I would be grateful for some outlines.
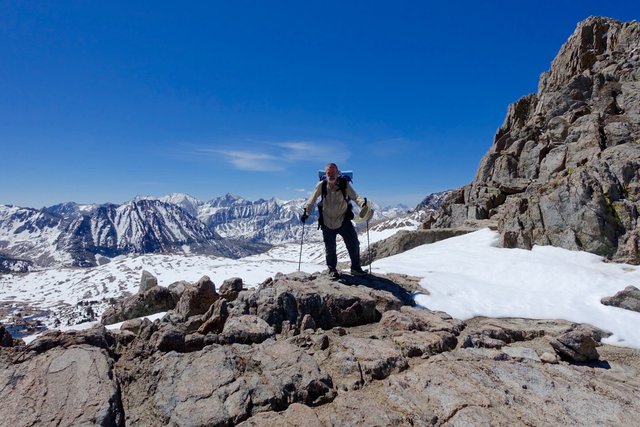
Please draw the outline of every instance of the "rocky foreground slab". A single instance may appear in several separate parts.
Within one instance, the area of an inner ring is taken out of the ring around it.
[[[206,277],[194,284],[183,283],[171,289],[174,306],[161,321],[128,320],[120,330],[110,331],[101,326],[83,332],[48,332],[27,346],[6,338],[0,353],[0,417],[6,425],[178,425],[182,426],[363,425],[634,425],[640,416],[640,357],[638,351],[598,344],[606,332],[589,326],[560,321],[476,318],[463,322],[446,314],[413,306],[412,293],[423,291],[414,278],[403,276],[344,277],[339,283],[322,275],[294,274],[276,276],[254,290],[243,290],[240,279],[227,280],[219,289]],[[139,313],[132,300],[149,307],[149,299],[166,293],[152,284],[119,308],[122,312]],[[122,316],[116,308],[109,315]]]

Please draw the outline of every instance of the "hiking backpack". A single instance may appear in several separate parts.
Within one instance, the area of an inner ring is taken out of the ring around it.
[[[349,182],[352,182],[352,172],[346,172],[340,174],[337,179],[338,183],[338,187],[342,193],[343,197],[347,204],[347,210],[344,217],[349,220],[355,219],[350,201],[350,200],[346,193],[346,190]],[[319,178],[322,183],[321,201],[318,204],[319,217],[318,222],[318,230],[323,226],[323,201],[327,194],[327,181],[325,173],[321,171],[319,173]]]

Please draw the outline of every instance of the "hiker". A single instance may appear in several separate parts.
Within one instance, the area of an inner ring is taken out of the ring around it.
[[[325,247],[326,262],[332,278],[338,278],[336,244],[337,235],[342,236],[348,251],[351,262],[351,273],[355,276],[362,276],[367,274],[361,267],[360,263],[359,242],[355,228],[351,221],[354,217],[351,207],[350,201],[355,201],[361,208],[367,204],[366,198],[360,198],[351,185],[349,178],[341,176],[336,163],[328,163],[325,169],[326,177],[317,184],[313,193],[306,203],[301,219],[304,224],[313,210],[316,199],[321,196],[321,201],[318,205],[320,215],[319,226],[322,230]]]

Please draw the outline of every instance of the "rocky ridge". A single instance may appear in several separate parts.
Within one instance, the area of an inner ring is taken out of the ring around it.
[[[469,221],[491,219],[497,222],[503,247],[531,248],[533,244],[552,245],[574,250],[584,250],[622,262],[639,263],[640,225],[638,221],[640,201],[640,23],[633,21],[624,23],[608,18],[592,17],[580,23],[552,63],[550,70],[541,75],[537,93],[526,96],[509,106],[507,115],[496,135],[492,146],[481,162],[474,181],[448,195],[440,211],[424,223],[427,228],[447,228],[460,226]]]
[[[462,322],[446,314],[413,306],[412,293],[422,291],[415,278],[397,275],[356,278],[346,275],[336,282],[323,275],[298,273],[270,278],[255,290],[244,290],[241,279],[230,279],[217,289],[206,276],[196,283],[178,283],[169,291],[178,301],[162,320],[126,320],[119,331],[98,327],[80,332],[47,332],[27,346],[0,333],[0,416],[7,424],[106,425],[438,425],[467,424],[514,425],[632,425],[640,412],[638,371],[640,363],[638,351],[598,345],[607,332],[563,321],[477,318]],[[140,294],[148,294],[158,287],[148,273],[141,281]]]

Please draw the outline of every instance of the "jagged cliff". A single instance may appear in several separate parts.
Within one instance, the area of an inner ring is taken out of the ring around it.
[[[481,162],[473,182],[452,192],[445,201],[440,211],[425,223],[426,228],[458,227],[469,221],[491,219],[497,221],[502,243],[505,247],[531,248],[535,244],[589,251],[619,261],[640,264],[638,249],[640,238],[638,215],[640,201],[640,23],[633,21],[624,23],[608,18],[592,17],[580,23],[552,63],[551,69],[541,75],[537,94],[528,95],[509,106],[506,118],[497,132],[492,146]]]

